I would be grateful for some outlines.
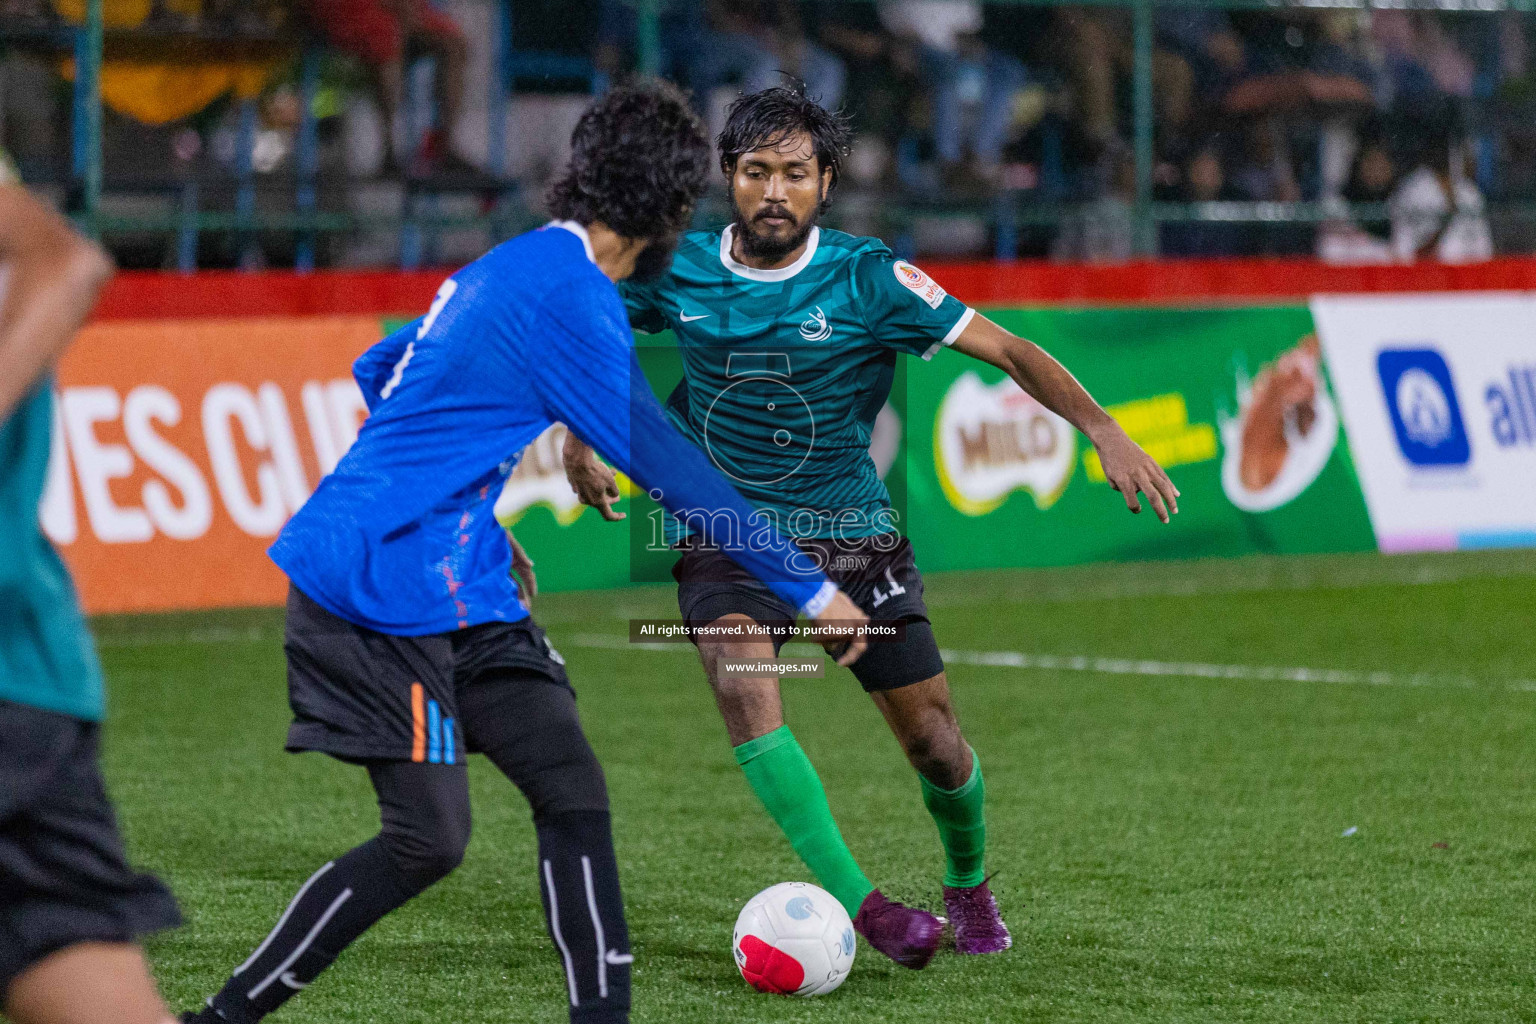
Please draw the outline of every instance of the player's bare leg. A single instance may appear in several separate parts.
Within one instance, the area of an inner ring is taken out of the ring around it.
[[[771,676],[763,677],[723,676],[719,669],[720,661],[755,660],[774,660],[775,654],[772,642],[765,640],[706,640],[699,643],[699,652],[732,746],[736,747],[781,728],[784,724],[781,698],[777,679]],[[747,615],[731,614],[715,620],[711,625],[711,631],[732,627],[745,628],[756,624]]]
[[[4,1013],[16,1024],[172,1024],[173,1020],[156,989],[142,951],[134,944],[89,942],[70,946],[45,958],[15,978],[5,994]]]
[[[941,924],[935,915],[888,900],[865,876],[845,844],[833,818],[819,776],[785,723],[777,678],[724,673],[722,663],[734,660],[768,660],[774,658],[774,646],[770,640],[703,640],[699,643],[699,652],[739,764],[756,794],[819,882],[847,909],[857,929],[873,947],[902,965],[920,970],[930,960],[940,941]],[[714,630],[751,625],[755,620],[744,614],[726,614],[710,623]]]
[[[871,692],[871,697],[882,713],[914,769],[931,783],[943,789],[955,789],[963,785],[972,774],[974,757],[961,732],[951,704],[946,675],[941,674],[923,681],[891,690]]]
[[[954,926],[957,951],[966,955],[1000,952],[1011,946],[1011,938],[984,877],[985,832],[984,789],[979,762],[963,737],[951,703],[946,675],[941,673],[926,680],[889,690],[870,693],[922,782],[924,800],[940,832],[947,859],[944,894],[947,911]]]

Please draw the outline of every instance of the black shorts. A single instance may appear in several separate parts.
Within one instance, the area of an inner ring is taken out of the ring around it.
[[[0,1006],[13,979],[48,955],[84,942],[124,942],[181,923],[177,907],[169,891],[153,877],[131,870],[98,767],[99,726],[65,715],[0,700]]]
[[[340,619],[291,585],[288,596],[284,646],[287,657],[290,702],[294,715],[285,746],[291,751],[320,751],[351,761],[394,760],[449,764],[462,763],[470,747],[458,709],[458,690],[489,672],[570,688],[561,657],[530,617],[514,623],[490,622],[449,633],[412,637],[384,634]]]
[[[902,640],[873,642],[851,670],[866,691],[894,690],[941,674],[944,670],[923,599],[923,581],[915,562],[911,544],[906,538],[891,534],[854,540],[808,539],[797,541],[801,548],[812,554],[836,584],[873,619],[907,623]],[[743,614],[766,626],[793,625],[799,612],[724,553],[689,540],[680,545],[681,556],[671,571],[678,582],[678,604],[684,621],[701,626],[729,614]],[[776,654],[785,641],[775,638]]]

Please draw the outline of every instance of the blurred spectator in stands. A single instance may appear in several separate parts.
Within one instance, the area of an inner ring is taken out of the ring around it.
[[[1064,7],[1057,10],[1056,25],[1066,55],[1061,70],[1071,83],[1082,130],[1107,151],[1115,149],[1113,143],[1130,133],[1120,129],[1118,92],[1132,80],[1134,60],[1130,14],[1106,8]],[[1201,12],[1193,8],[1159,9],[1155,12],[1159,37],[1152,57],[1154,113],[1160,126],[1168,126],[1175,133],[1184,131],[1197,107],[1199,70],[1193,66],[1190,55],[1169,46],[1163,26],[1188,29],[1191,54],[1205,52],[1201,28],[1218,25],[1224,16],[1214,11],[1211,19],[1202,19]],[[1187,11],[1193,15],[1187,22],[1181,19]]]
[[[1302,199],[1281,123],[1275,117],[1248,121],[1239,134],[1242,144],[1241,153],[1231,166],[1227,175],[1230,190],[1238,200],[1254,202],[1292,202]]]
[[[1159,97],[1162,120],[1168,129],[1177,132],[1184,130],[1193,114],[1215,107],[1243,74],[1247,60],[1244,45],[1224,11],[1197,7],[1156,8],[1155,26],[1158,45],[1167,56],[1164,61],[1181,61],[1188,72],[1166,74]]]
[[[0,0],[0,19],[13,23],[24,22],[33,22],[50,23],[57,20],[57,15],[48,0]]]
[[[1461,48],[1433,12],[1374,11],[1371,20],[1371,38],[1383,56],[1385,77],[1384,102],[1422,102],[1440,95],[1471,97],[1477,70],[1475,63]]]
[[[450,144],[462,112],[468,46],[459,25],[426,0],[306,0],[315,24],[332,46],[359,57],[371,78],[384,117],[386,170],[393,169],[403,147],[395,135],[397,115],[402,106],[406,56],[427,55],[434,57],[437,123],[428,130],[408,158],[407,173],[416,178],[443,170],[475,172],[468,164],[451,151]]]
[[[718,86],[737,82],[744,93],[756,92],[783,83],[784,75],[804,82],[806,94],[830,110],[842,106],[847,72],[841,58],[806,38],[795,0],[706,0],[706,32],[703,48],[694,54],[690,77],[701,98]]]
[[[896,144],[907,125],[911,98],[917,94],[921,71],[912,47],[900,41],[885,27],[874,4],[868,3],[811,4],[806,11],[815,19],[814,38],[842,58],[848,73],[848,93],[856,97],[847,111],[861,137],[875,137],[888,149]]]
[[[1243,12],[1248,16],[1244,71],[1241,80],[1235,83],[1221,101],[1227,114],[1242,115],[1349,108],[1363,110],[1375,104],[1374,75],[1370,64],[1363,58],[1351,15],[1339,12],[1278,14]]]
[[[1135,162],[1133,152],[1122,146],[1108,163],[1110,170],[1107,186],[1093,189],[1100,197],[1076,211],[1065,220],[1051,250],[1052,257],[1057,260],[1108,263],[1122,263],[1132,258],[1134,244]]]
[[[657,0],[658,75],[693,89],[698,89],[689,72],[693,61],[704,45],[705,19],[703,0]],[[634,0],[600,0],[594,66],[609,77],[617,77],[633,69],[638,61],[638,13]]]
[[[1358,218],[1353,211],[1341,209],[1340,216],[1318,226],[1317,255],[1327,262],[1341,264],[1381,264],[1394,262],[1390,223],[1384,219]],[[1397,184],[1396,164],[1384,133],[1365,133],[1338,199],[1352,206],[1387,204]]]
[[[1246,225],[1229,221],[1210,220],[1163,224],[1160,231],[1161,251],[1164,255],[1184,257],[1218,257],[1250,254],[1251,247]],[[1232,201],[1238,199],[1227,183],[1224,167],[1221,139],[1213,137],[1196,148],[1185,161],[1178,199],[1193,204]]]
[[[897,37],[915,46],[933,105],[934,143],[946,186],[989,189],[997,183],[1013,117],[1015,99],[1029,81],[1024,65],[1017,58],[988,46],[982,41],[983,13],[980,0],[879,0],[880,21]]]
[[[712,89],[734,83],[744,92],[753,92],[781,84],[785,75],[805,83],[806,93],[833,110],[842,105],[847,71],[838,56],[807,38],[802,26],[798,6],[791,0],[663,0],[658,21],[660,73],[691,88],[699,105],[707,105]],[[596,64],[609,75],[621,73],[637,60],[638,14],[629,0],[602,0]]]
[[[1453,110],[1446,104],[1431,106],[1415,117],[1418,143],[1415,164],[1405,175],[1390,198],[1393,251],[1399,260],[1435,259],[1447,263],[1469,263],[1490,259],[1493,255],[1492,237],[1482,195],[1468,173],[1468,156],[1463,134],[1459,130]]]

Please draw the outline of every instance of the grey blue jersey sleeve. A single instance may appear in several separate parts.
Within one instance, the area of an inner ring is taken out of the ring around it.
[[[552,419],[558,420],[676,515],[703,512],[705,538],[810,617],[820,613],[836,589],[804,553],[772,528],[765,529],[755,512],[696,447],[683,438],[666,419],[641,370],[623,324],[616,317],[597,312],[574,323],[554,316],[547,320],[565,335],[544,351],[556,350],[557,357],[536,360],[528,369]]]
[[[854,287],[869,332],[879,342],[899,351],[929,359],[941,348],[952,344],[974,316],[974,311],[950,295],[932,278],[909,262],[895,258],[888,250],[881,249],[860,256],[854,269]]]

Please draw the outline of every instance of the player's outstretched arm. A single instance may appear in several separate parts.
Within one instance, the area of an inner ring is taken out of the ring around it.
[[[42,373],[58,358],[90,313],[99,294],[114,271],[111,261],[99,246],[78,234],[62,217],[15,182],[0,185],[0,261],[9,267],[10,279],[0,316],[0,421],[4,421]]]
[[[537,597],[537,581],[533,562],[516,538],[512,530],[509,528],[504,530],[511,552],[511,571],[518,582],[519,598],[524,607],[531,610],[532,601]]]
[[[568,479],[582,503],[598,509],[606,521],[617,521],[626,518],[626,514],[614,511],[611,506],[620,496],[614,471],[600,460],[595,451],[572,432],[568,432],[562,454]],[[840,589],[821,614],[812,618],[816,624],[845,626],[864,622],[867,617]],[[829,645],[840,665],[850,665],[861,655],[867,644],[862,638],[844,648],[838,645]]]
[[[763,526],[753,509],[698,450],[667,421],[624,334],[628,328],[616,319],[595,315],[582,331],[573,330],[570,319],[548,318],[548,331],[560,336],[547,358],[530,362],[527,367],[552,419],[559,421],[674,513],[698,521],[704,536],[814,622],[856,630],[868,617],[775,529]],[[832,642],[839,665],[852,664],[867,648],[867,638],[857,634],[845,648]]]
[[[1122,494],[1131,513],[1142,511],[1137,492],[1144,494],[1164,524],[1178,511],[1177,498],[1180,493],[1157,462],[1129,437],[1064,366],[1037,345],[1010,333],[981,315],[975,315],[953,343],[954,349],[1004,370],[1025,391],[1085,434],[1097,449],[1108,483]]]
[[[615,472],[599,459],[595,451],[572,432],[567,431],[562,451],[562,462],[569,483],[581,503],[597,509],[605,521],[621,521],[628,517],[626,513],[616,511],[613,506],[621,496]]]

